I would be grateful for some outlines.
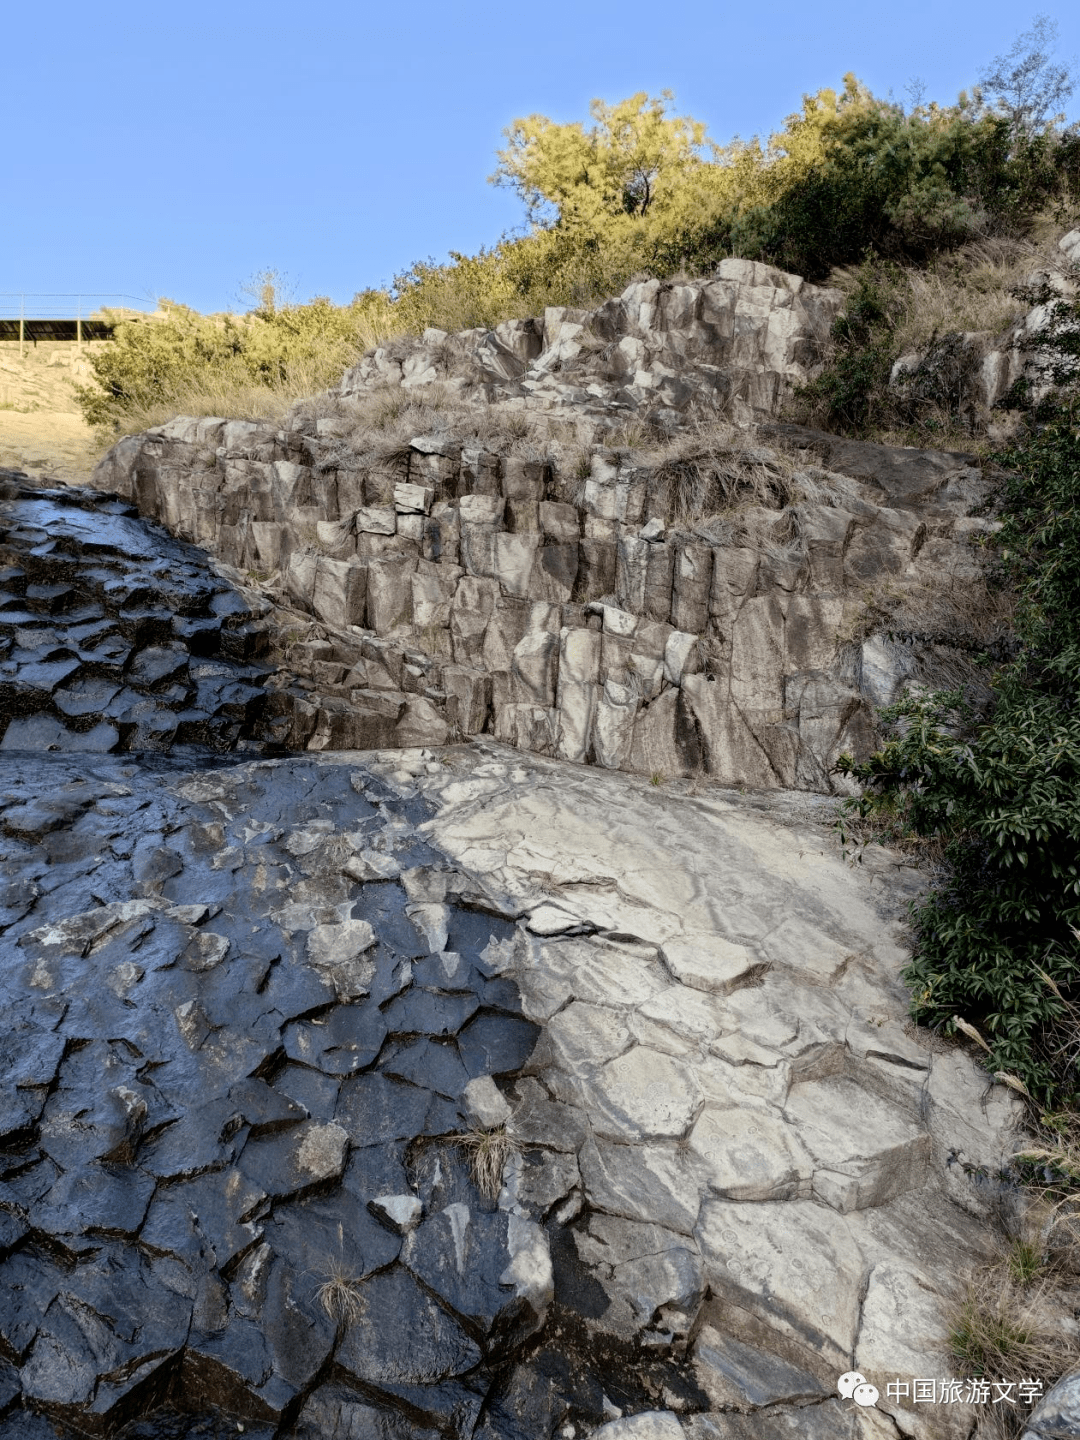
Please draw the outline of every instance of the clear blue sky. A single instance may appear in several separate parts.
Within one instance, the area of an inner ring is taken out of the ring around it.
[[[587,118],[589,100],[673,89],[679,111],[704,121],[715,141],[772,130],[811,92],[853,71],[877,93],[904,99],[907,82],[921,76],[929,98],[949,102],[1043,10],[1059,23],[1061,59],[1080,54],[1080,6],[1055,0],[1026,9],[997,0],[911,0],[904,4],[695,1],[644,4],[639,0],[551,0],[537,4],[451,0],[316,0],[290,5],[273,0],[187,0],[178,5],[10,0],[5,9],[6,211],[0,235],[0,291],[100,291],[171,297],[202,310],[249,308],[240,287],[258,271],[271,267],[290,276],[297,301],[322,293],[343,304],[359,289],[385,283],[414,261],[489,245],[524,219],[514,195],[486,184],[503,128],[516,117],[539,111],[560,122]]]

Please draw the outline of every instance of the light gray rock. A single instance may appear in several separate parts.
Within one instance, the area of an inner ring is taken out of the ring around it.
[[[367,567],[368,583],[367,612],[369,626],[381,636],[406,635],[410,630],[413,618],[412,601],[413,594],[412,587],[413,575],[417,568],[418,556],[403,555],[371,561]]]
[[[593,1270],[610,1275],[610,1284],[606,1287],[611,1301],[600,1321],[602,1329],[626,1339],[650,1329],[673,1336],[685,1337],[705,1294],[701,1259],[694,1241],[654,1224],[644,1224],[607,1215],[592,1215],[585,1226],[576,1232],[574,1242],[580,1259]]]
[[[758,1207],[718,1200],[707,1202],[696,1234],[705,1260],[707,1276],[714,1292],[730,1303],[747,1309],[777,1331],[815,1374],[823,1367],[841,1374],[855,1345],[865,1264],[857,1235],[844,1218],[805,1199]]]
[[[499,1277],[499,1285],[513,1285],[517,1299],[523,1300],[531,1307],[535,1318],[531,1329],[540,1329],[554,1298],[554,1277],[549,1244],[546,1233],[538,1224],[515,1214],[510,1214],[507,1233],[507,1247],[510,1257],[510,1263]]]
[[[594,1077],[583,1083],[587,1102],[594,1111],[594,1129],[599,1137],[625,1140],[678,1139],[686,1135],[702,1102],[702,1095],[691,1068],[646,1046],[639,1045],[604,1065]]]
[[[793,1085],[785,1106],[785,1115],[796,1128],[801,1141],[815,1158],[814,1194],[828,1205],[843,1212],[881,1204],[909,1190],[921,1189],[929,1177],[930,1138],[912,1119],[850,1080],[839,1077]]]
[[[594,1432],[594,1440],[684,1440],[684,1431],[675,1413],[670,1411],[649,1411],[611,1421]]]
[[[431,487],[405,482],[394,485],[394,507],[398,515],[413,513],[425,514],[430,510],[434,497]]]
[[[381,535],[392,535],[396,533],[397,525],[397,514],[395,509],[390,507],[364,506],[356,511],[353,518],[356,531],[365,533]]]
[[[720,1198],[755,1202],[809,1198],[815,1163],[803,1142],[798,1127],[775,1116],[748,1108],[726,1110],[707,1105],[695,1123],[688,1142],[707,1167],[709,1189]]]
[[[700,1331],[693,1348],[695,1375],[715,1410],[734,1410],[825,1399],[828,1393],[817,1379],[806,1371],[718,1329],[707,1323]]]
[[[415,1195],[404,1194],[402,1195],[383,1195],[375,1197],[368,1201],[368,1209],[379,1221],[397,1234],[406,1235],[417,1227],[423,1216],[423,1205]]]
[[[510,691],[512,703],[549,709],[555,706],[560,644],[559,635],[545,630],[529,630],[514,647],[510,667],[511,682]]]
[[[511,1116],[511,1108],[493,1080],[490,1076],[480,1076],[469,1081],[463,1092],[463,1099],[469,1119],[481,1129],[490,1130],[505,1124]]]
[[[607,679],[597,697],[596,712],[593,724],[593,742],[598,763],[608,769],[616,770],[628,768],[634,735],[634,728],[640,704],[640,698],[635,687]]]
[[[697,990],[719,993],[729,992],[741,984],[748,983],[762,967],[762,960],[748,948],[711,933],[673,937],[665,942],[661,952],[667,966],[674,978],[683,984]]]

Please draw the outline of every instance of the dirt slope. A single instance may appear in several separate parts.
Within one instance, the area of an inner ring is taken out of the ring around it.
[[[87,480],[104,447],[96,440],[77,408],[74,386],[90,379],[89,357],[95,347],[85,343],[79,352],[73,344],[43,342],[36,345],[27,342],[24,357],[20,359],[18,343],[4,342],[0,344],[0,467],[10,467],[65,480]]]

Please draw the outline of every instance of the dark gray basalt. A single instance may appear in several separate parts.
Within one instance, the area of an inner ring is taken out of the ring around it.
[[[549,1434],[570,1411],[601,1422],[600,1389],[582,1402],[580,1377],[560,1383],[543,1369],[546,1299],[508,1274],[524,1241],[548,1253],[540,1223],[580,1181],[573,1160],[537,1146],[509,1211],[478,1191],[458,1135],[471,1129],[463,1092],[475,1076],[515,1077],[529,1057],[539,1030],[521,1014],[516,985],[498,972],[514,923],[461,901],[470,884],[416,834],[425,802],[395,796],[377,776],[327,757],[236,758],[51,754],[0,752],[0,859],[7,884],[0,919],[0,1002],[7,1018],[0,1128],[0,1434],[36,1440],[55,1431],[150,1440],[208,1434],[199,1415],[223,1413],[259,1436],[506,1437]],[[400,878],[359,880],[349,871],[362,851]]]
[[[476,935],[463,964],[429,965],[425,938],[407,919],[401,882],[359,883],[340,874],[351,848],[303,843],[330,833],[388,845],[414,872],[440,859],[411,841],[408,817],[359,793],[368,777],[306,759],[187,771],[162,757],[154,763],[25,755],[0,757],[0,849],[14,904],[4,912],[0,998],[8,1018],[5,1101],[0,1113],[0,1334],[6,1385],[0,1401],[94,1433],[106,1433],[168,1394],[277,1426],[293,1417],[331,1364],[339,1380],[383,1392],[388,1433],[417,1434],[416,1416],[431,1414],[441,1429],[479,1408],[490,1385],[491,1344],[527,1334],[537,1319],[498,1278],[509,1264],[505,1216],[477,1193],[453,1145],[441,1149],[458,1213],[471,1217],[464,1281],[443,1215],[450,1191],[429,1195],[433,1210],[402,1257],[402,1240],[368,1212],[369,1201],[416,1184],[414,1149],[468,1128],[455,1100],[470,1076],[452,1037],[484,1006],[491,1052],[501,1015],[483,997],[487,968]],[[364,925],[372,925],[370,993],[340,1000],[342,948],[333,933]],[[350,1287],[356,1323],[336,1325],[320,1300],[320,1288],[338,1276]],[[512,1016],[502,1070],[515,1067],[524,1021]],[[79,859],[70,876],[54,846],[77,831]],[[461,978],[452,991],[437,988],[446,968]],[[503,932],[489,916],[486,938]]]
[[[289,734],[290,701],[266,683],[276,672],[265,661],[270,636],[263,616],[211,569],[202,553],[138,519],[136,506],[89,489],[41,488],[19,472],[0,471],[0,749],[77,752],[168,751],[177,746],[201,745],[222,751],[281,741]]]

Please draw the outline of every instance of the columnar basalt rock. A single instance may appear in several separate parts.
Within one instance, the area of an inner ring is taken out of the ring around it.
[[[939,631],[933,647],[915,638],[900,655],[874,629],[876,616],[912,597],[943,596],[961,610],[963,590],[982,573],[974,543],[994,522],[968,513],[984,503],[991,487],[971,457],[844,442],[800,427],[774,425],[737,461],[791,496],[783,509],[743,502],[702,521],[687,517],[678,496],[677,467],[645,466],[633,453],[595,447],[583,485],[564,465],[475,452],[419,435],[412,442],[392,506],[376,503],[384,480],[364,482],[362,504],[346,509],[321,463],[319,437],[234,423],[180,420],[116,447],[99,466],[96,483],[137,499],[143,511],[211,549],[239,575],[276,559],[265,588],[272,597],[320,622],[323,650],[293,646],[287,660],[311,681],[311,694],[296,710],[292,742],[319,748],[401,743],[434,743],[487,731],[523,749],[606,766],[681,775],[697,771],[730,782],[769,787],[834,788],[833,766],[840,752],[864,754],[874,741],[873,707],[894,699],[902,683],[948,669],[948,648],[966,641]],[[372,695],[385,690],[409,697],[390,724]]]
[[[640,779],[524,756],[486,739],[470,747],[187,763],[163,756],[151,774],[130,757],[0,753],[0,995],[8,1022],[0,1144],[0,1432],[37,1437],[35,1414],[69,1433],[142,1437],[163,1400],[223,1412],[262,1440],[367,1435],[405,1440],[551,1440],[569,1420],[585,1435],[623,1408],[630,1436],[877,1435],[900,1432],[917,1440],[966,1440],[973,1415],[964,1405],[931,1414],[884,1393],[887,1377],[947,1374],[946,1315],[956,1266],[983,1263],[998,1174],[1016,1145],[1021,1102],[962,1053],[908,1033],[898,918],[923,881],[887,851],[852,869],[828,845],[829,801],[813,796],[670,795]],[[836,1376],[860,1368],[883,1391],[871,1425],[835,1397]],[[481,1188],[468,1155],[491,1144],[498,1196]],[[579,676],[593,670],[587,640],[568,663]]]
[[[263,596],[245,595],[213,571],[202,553],[139,520],[134,505],[84,489],[42,489],[17,472],[0,472],[0,750],[167,751],[177,746],[201,745],[226,750],[283,741],[292,728],[289,697],[275,685],[275,671],[266,661],[270,637],[265,617],[272,607]]]
[[[675,422],[689,410],[703,408],[732,414],[742,421],[774,413],[781,402],[812,376],[843,296],[760,263],[727,258],[709,279],[678,283],[643,280],[592,311],[550,306],[538,320],[508,321],[491,331],[471,330],[453,336],[431,329],[415,342],[377,349],[344,375],[339,391],[345,397],[362,395],[376,387],[397,387],[420,392],[434,383],[482,387],[488,400],[533,411],[587,415],[607,423],[631,415]]]

